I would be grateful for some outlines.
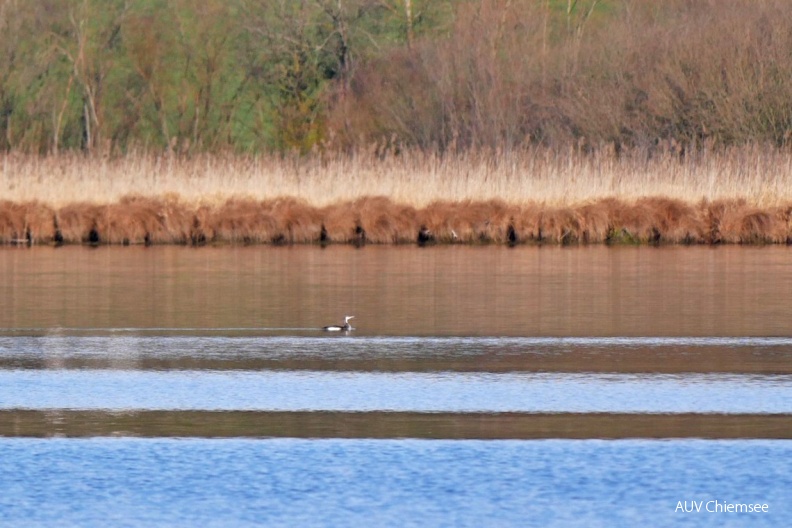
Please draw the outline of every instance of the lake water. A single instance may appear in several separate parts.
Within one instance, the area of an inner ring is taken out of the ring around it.
[[[8,248],[0,251],[0,437],[0,524],[15,526],[271,525],[606,526],[635,524],[697,526],[787,525],[792,521],[792,249],[784,247],[581,247],[367,247],[81,248]],[[766,513],[707,512],[719,504],[768,504]],[[355,315],[353,332],[327,335],[320,326],[341,322],[344,315]]]
[[[466,412],[687,413],[786,413],[792,411],[792,376],[740,375],[658,375],[559,373],[403,373],[304,371],[174,371],[86,370],[0,370],[0,409],[53,409],[161,410],[366,411]]]
[[[781,441],[623,440],[544,440],[540,441],[400,440],[90,439],[0,439],[0,488],[0,523],[13,526],[466,526],[784,526],[792,513],[789,492],[792,482],[792,445]],[[722,504],[768,504],[768,512],[752,513],[717,512],[714,500]],[[695,512],[692,503],[704,504]],[[681,501],[691,512],[678,508]]]
[[[0,329],[208,329],[214,332],[273,332],[288,335],[338,322],[345,315],[355,315],[356,336],[553,336],[568,337],[683,336],[792,336],[792,248],[782,247],[613,247],[558,248],[554,247],[451,247],[400,247],[328,247],[245,247],[217,248],[143,247],[90,249],[79,247],[4,250],[0,259],[1,288]]]

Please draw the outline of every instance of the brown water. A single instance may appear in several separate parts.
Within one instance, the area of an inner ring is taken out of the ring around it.
[[[170,247],[33,248],[0,250],[0,423],[0,436],[106,435],[183,436],[278,436],[472,438],[641,437],[789,438],[792,427],[792,281],[791,250],[785,247],[621,247],[617,248],[501,247],[261,247],[186,248]],[[355,331],[339,334],[322,333],[321,326],[340,321],[345,314],[354,315]]]
[[[355,315],[356,335],[470,336],[792,336],[792,249],[784,247],[616,247],[559,248],[555,247],[439,247],[422,249],[413,247],[256,247],[213,248],[141,247],[88,249],[83,247],[8,249],[0,251],[0,329],[215,329],[292,334],[340,321],[344,314]]]
[[[746,248],[368,247],[357,250],[347,247],[106,248],[62,247],[0,250],[0,514],[11,524],[103,526],[201,523],[306,525],[324,518],[331,524],[401,525],[409,517],[427,524],[587,525],[679,524],[675,504],[685,499],[767,503],[771,513],[728,517],[735,522],[776,526],[789,525],[790,443],[792,436],[792,251],[786,247]],[[347,315],[355,315],[356,330],[338,335],[319,330]],[[691,514],[695,525],[709,526],[718,514]]]

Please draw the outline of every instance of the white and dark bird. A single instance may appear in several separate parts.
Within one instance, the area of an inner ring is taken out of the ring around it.
[[[353,327],[350,325],[349,320],[354,318],[354,316],[345,316],[345,320],[343,325],[332,325],[323,327],[323,331],[346,331],[353,330]]]

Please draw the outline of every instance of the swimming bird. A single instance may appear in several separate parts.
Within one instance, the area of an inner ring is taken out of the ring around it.
[[[354,316],[345,316],[345,321],[343,325],[332,325],[323,327],[323,331],[346,331],[353,330],[352,326],[349,324],[349,320],[354,318]]]

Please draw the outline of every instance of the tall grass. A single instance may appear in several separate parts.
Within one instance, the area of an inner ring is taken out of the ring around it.
[[[676,152],[583,153],[538,148],[507,153],[477,151],[451,155],[411,151],[396,155],[382,155],[373,150],[350,156],[338,154],[317,154],[306,157],[201,155],[187,158],[135,154],[119,158],[95,158],[72,154],[43,157],[18,154],[0,155],[0,199],[20,202],[36,200],[55,208],[78,202],[110,204],[130,195],[161,198],[170,197],[192,205],[217,206],[232,197],[266,201],[289,196],[316,208],[372,196],[384,196],[398,203],[420,208],[438,200],[454,202],[501,199],[511,204],[571,205],[606,198],[628,200],[655,195],[688,202],[741,199],[758,206],[773,206],[792,201],[792,154],[775,148],[745,147],[681,158]]]
[[[564,243],[631,242],[714,243],[786,242],[790,237],[789,217],[792,210],[792,154],[773,148],[744,148],[684,157],[673,151],[586,154],[538,149],[508,153],[478,151],[444,156],[416,151],[384,156],[373,150],[353,156],[317,154],[303,158],[278,157],[202,156],[187,158],[138,155],[115,159],[86,157],[73,154],[45,157],[8,154],[0,161],[0,238],[3,242],[193,243],[230,242],[259,243],[365,242],[378,243],[447,242],[541,242]]]

